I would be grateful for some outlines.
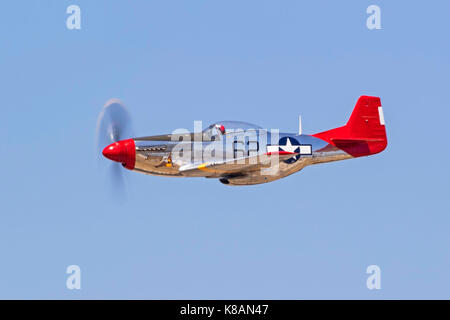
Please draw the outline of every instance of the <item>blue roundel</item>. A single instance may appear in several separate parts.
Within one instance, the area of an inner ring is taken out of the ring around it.
[[[300,143],[295,139],[291,137],[282,137],[279,141],[279,151],[295,152],[299,154],[297,154],[286,160],[283,161],[286,163],[291,164],[297,161],[300,157]]]

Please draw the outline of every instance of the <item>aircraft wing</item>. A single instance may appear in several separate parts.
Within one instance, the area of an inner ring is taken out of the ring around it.
[[[184,165],[179,168],[180,173],[187,172],[191,173],[196,171],[201,172],[209,172],[213,174],[227,174],[240,173],[254,170],[263,166],[268,166],[274,160],[270,157],[278,157],[278,161],[284,161],[298,154],[297,152],[277,151],[275,152],[270,152],[263,154],[237,158],[223,161],[214,161],[199,163],[192,163]]]

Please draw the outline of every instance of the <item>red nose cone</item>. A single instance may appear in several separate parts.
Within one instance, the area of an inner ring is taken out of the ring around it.
[[[108,146],[104,148],[102,154],[107,158],[114,161],[122,163],[124,167],[131,170],[134,169],[136,152],[135,149],[135,144],[133,139],[127,139],[129,140],[124,140],[113,143]]]

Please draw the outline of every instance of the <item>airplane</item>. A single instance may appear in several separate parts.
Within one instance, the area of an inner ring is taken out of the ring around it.
[[[343,126],[310,135],[302,134],[300,118],[299,133],[281,133],[277,130],[268,130],[249,123],[237,121],[221,121],[214,123],[202,130],[189,131],[180,129],[168,134],[122,139],[129,130],[129,116],[127,110],[119,100],[112,100],[106,104],[99,117],[97,129],[99,147],[104,157],[122,165],[126,169],[145,174],[172,177],[199,177],[214,178],[226,185],[253,185],[271,182],[288,176],[310,165],[349,159],[377,154],[387,147],[387,139],[383,111],[379,97],[360,96],[347,123]]]

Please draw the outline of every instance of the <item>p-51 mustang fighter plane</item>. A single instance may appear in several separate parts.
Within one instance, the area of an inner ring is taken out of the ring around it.
[[[178,130],[168,134],[122,139],[129,128],[128,113],[118,100],[112,100],[106,105],[99,118],[97,135],[105,138],[98,142],[103,149],[104,157],[121,164],[127,169],[151,175],[182,177],[198,177],[217,178],[221,183],[231,185],[250,185],[270,182],[290,175],[309,165],[372,155],[383,151],[387,145],[384,117],[379,97],[360,96],[346,125],[326,131],[310,135],[299,133],[281,133],[276,130],[268,130],[245,122],[225,121],[214,123],[202,131],[192,133],[185,130]]]

